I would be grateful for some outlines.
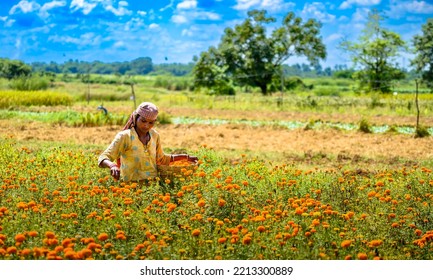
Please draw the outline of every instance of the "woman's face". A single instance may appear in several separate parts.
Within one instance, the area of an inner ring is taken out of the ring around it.
[[[136,128],[138,131],[136,132],[143,133],[147,133],[154,125],[156,121],[157,120],[152,120],[144,118],[145,117],[138,116],[136,124]]]

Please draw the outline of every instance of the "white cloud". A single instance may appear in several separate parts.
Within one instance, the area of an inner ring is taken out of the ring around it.
[[[173,8],[174,2],[174,0],[170,0],[170,3],[166,6],[160,9],[159,11],[162,12],[166,10],[166,9]]]
[[[72,10],[74,12],[78,10],[82,10],[83,14],[87,15],[88,14],[95,8],[97,4],[93,3],[89,3],[84,0],[72,0],[70,7]]]
[[[248,10],[252,7],[260,4],[261,2],[261,0],[236,0],[237,4],[234,6],[232,7],[236,10]]]
[[[324,42],[327,43],[331,43],[341,39],[343,36],[342,34],[338,33],[334,33],[330,35],[325,38]]]
[[[380,4],[381,0],[347,0],[342,3],[339,8],[342,9],[348,9],[352,7],[352,5],[369,6]]]
[[[197,7],[197,1],[195,0],[184,0],[184,1],[180,3],[177,5],[177,9],[193,9]]]
[[[289,3],[285,3],[284,0],[262,0],[262,3],[261,3],[259,8],[262,9],[273,12],[276,11],[282,11],[287,10],[295,6],[296,4],[291,2]]]
[[[139,18],[133,18],[127,22],[124,26],[123,30],[128,31],[134,31],[139,30],[143,27],[145,26],[143,19]]]
[[[367,22],[368,18],[368,14],[370,13],[370,10],[366,8],[357,8],[355,12],[353,13],[352,18],[352,22]]]
[[[424,14],[429,15],[433,14],[433,5],[428,3],[424,1],[408,1],[404,2],[400,1],[392,1],[391,5],[390,6],[390,10],[387,14],[389,17],[394,18],[400,18],[404,17],[409,18],[406,16],[408,13],[417,14]]]
[[[270,12],[281,11],[287,10],[295,6],[296,4],[292,2],[285,3],[284,0],[237,0],[236,2],[237,4],[232,7],[236,10],[242,11],[249,10],[253,7],[257,8],[258,9],[264,9]]]
[[[115,42],[113,46],[116,48],[125,48],[126,45],[125,42],[121,41],[116,41],[118,42]]]
[[[46,3],[41,7],[39,13],[40,17],[45,18],[49,17],[49,15],[48,11],[55,8],[60,7],[66,6],[66,1],[51,1],[53,2]]]
[[[149,29],[159,29],[160,26],[158,24],[154,23],[153,23],[149,25]]]
[[[131,11],[126,8],[128,5],[129,4],[125,1],[120,1],[118,5],[119,6],[117,9],[110,4],[112,3],[104,4],[104,6],[105,10],[113,13],[114,15],[119,16],[128,15],[132,14],[132,11]]]
[[[137,10],[137,14],[143,17],[144,17],[148,14],[146,13],[148,12],[139,10],[138,12]]]
[[[171,21],[177,24],[187,23],[188,21],[188,19],[183,15],[174,15],[171,17]]]
[[[21,1],[16,5],[13,6],[9,12],[10,15],[14,14],[19,10],[24,13],[30,13],[39,10],[41,6],[37,3],[32,1],[33,2],[29,2],[25,0],[24,0],[22,1]]]
[[[327,23],[332,22],[335,20],[335,16],[326,12],[326,8],[324,4],[322,3],[317,2],[313,2],[313,3],[305,5],[303,11],[300,13],[306,18],[312,18],[323,23]]]
[[[60,36],[56,35],[50,36],[48,37],[48,41],[50,41],[60,43],[67,43],[74,44],[80,47],[88,46],[92,46],[99,45],[102,39],[100,35],[95,35],[95,33],[89,32],[90,33],[85,33],[83,34],[79,37],[73,37],[65,35],[66,36]]]
[[[220,15],[212,12],[203,12],[197,11],[199,12],[194,12],[192,15],[194,18],[204,20],[217,20],[221,19]]]

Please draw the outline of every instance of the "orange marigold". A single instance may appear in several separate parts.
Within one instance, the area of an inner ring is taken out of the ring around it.
[[[358,259],[361,260],[367,260],[368,258],[367,254],[365,253],[359,253],[358,255]]]
[[[192,231],[192,235],[195,236],[201,235],[200,234],[200,230],[199,229],[195,229]]]
[[[18,242],[23,242],[25,239],[25,235],[23,234],[17,234],[15,237],[15,241]]]
[[[381,240],[373,240],[369,242],[369,246],[371,247],[375,247],[379,246],[384,242]]]
[[[226,242],[227,240],[227,238],[223,237],[222,237],[218,239],[218,243],[222,244]]]
[[[350,246],[352,242],[351,240],[345,240],[341,242],[341,247],[346,248]]]
[[[55,236],[55,234],[53,232],[49,231],[48,230],[45,234],[46,237],[49,238],[54,238]]]
[[[107,233],[102,233],[98,235],[98,240],[103,241],[107,240],[109,236],[108,235]]]
[[[242,242],[245,246],[246,245],[250,244],[252,240],[251,235],[248,234],[244,236],[242,240]]]

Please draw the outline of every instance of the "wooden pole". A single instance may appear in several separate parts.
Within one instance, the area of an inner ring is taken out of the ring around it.
[[[415,79],[416,86],[415,99],[416,108],[417,112],[416,127],[416,131],[420,130],[419,129],[419,121],[420,113],[418,99],[418,81],[419,80]]]

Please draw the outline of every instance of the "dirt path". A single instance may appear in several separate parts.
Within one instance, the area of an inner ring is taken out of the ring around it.
[[[165,125],[156,127],[161,136],[163,146],[179,149],[195,150],[204,145],[222,151],[250,151],[264,153],[271,153],[279,155],[280,159],[295,160],[300,156],[305,160],[312,157],[328,159],[334,158],[350,160],[370,159],[393,162],[397,160],[416,161],[433,159],[433,141],[431,137],[417,139],[410,135],[392,134],[367,134],[359,132],[348,132],[331,129],[315,130],[290,130],[270,128],[257,128],[241,125],[224,125],[216,126],[191,124],[193,125]],[[96,144],[102,147],[108,145],[120,128],[116,126],[108,127],[76,128],[50,125],[38,122],[16,122],[12,125],[10,121],[0,120],[0,137],[10,137],[21,140],[31,140],[54,141],[81,144]]]

